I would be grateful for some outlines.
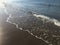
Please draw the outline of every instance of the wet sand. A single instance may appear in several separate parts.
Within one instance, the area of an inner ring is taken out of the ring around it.
[[[0,28],[3,28],[1,29],[0,30],[0,45],[49,45],[47,44],[43,41],[36,38],[28,33],[29,32],[22,31],[18,29],[13,25],[9,23],[6,22],[6,19],[8,16],[4,14],[5,15],[0,15],[1,19],[0,20]]]

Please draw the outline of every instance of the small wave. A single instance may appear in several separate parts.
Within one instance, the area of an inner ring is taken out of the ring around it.
[[[41,18],[45,20],[53,22],[56,26],[60,26],[60,21],[56,20],[58,19],[52,19],[54,18],[51,19],[50,17],[42,15],[34,14],[32,15],[38,18]]]

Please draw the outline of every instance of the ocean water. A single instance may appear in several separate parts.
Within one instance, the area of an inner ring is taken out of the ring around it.
[[[37,12],[38,14],[42,14],[50,17],[53,18],[60,20],[60,0],[19,0],[21,1],[17,0],[19,1],[12,1],[14,2],[20,6],[21,6],[27,10],[34,11],[32,12]]]

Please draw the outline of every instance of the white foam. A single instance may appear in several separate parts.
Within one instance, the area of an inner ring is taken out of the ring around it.
[[[39,17],[46,19],[51,19],[49,17],[42,15],[33,14],[34,16]]]
[[[53,21],[55,25],[60,26],[60,21],[56,20],[57,19],[52,19],[52,21]]]
[[[33,16],[34,16],[38,18],[40,17],[41,18],[45,20],[53,22],[56,26],[60,26],[60,22],[59,21],[55,19],[51,19],[50,17],[42,15],[33,14]]]

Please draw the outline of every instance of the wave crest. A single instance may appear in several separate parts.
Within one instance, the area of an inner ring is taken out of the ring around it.
[[[51,19],[50,17],[42,15],[34,14],[32,15],[38,18],[42,18],[44,20],[50,21],[54,23],[56,26],[60,26],[60,21],[56,20],[58,19],[52,19],[54,18]]]

